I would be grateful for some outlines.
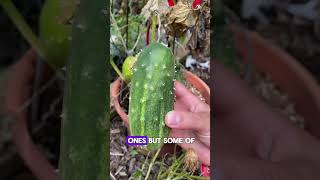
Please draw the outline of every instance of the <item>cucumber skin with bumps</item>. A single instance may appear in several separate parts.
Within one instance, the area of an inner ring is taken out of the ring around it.
[[[174,57],[170,49],[159,43],[155,43],[150,45],[141,52],[136,63],[133,68],[134,73],[133,73],[130,92],[129,113],[129,120],[130,132],[132,136],[148,136],[148,138],[161,138],[168,137],[169,129],[165,124],[165,115],[173,109],[174,99],[173,87],[174,83],[173,80],[175,76],[175,64]],[[150,151],[158,150],[162,146],[162,142],[155,144],[148,144],[147,149]]]

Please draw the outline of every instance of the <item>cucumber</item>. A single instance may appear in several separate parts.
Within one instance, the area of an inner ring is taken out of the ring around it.
[[[138,58],[138,59],[133,68],[134,73],[133,73],[130,90],[129,105],[129,120],[130,134],[133,136],[148,136],[148,138],[161,138],[168,137],[169,132],[169,128],[165,126],[165,115],[173,109],[174,98],[173,87],[173,81],[175,77],[175,64],[174,57],[170,49],[159,43],[155,43],[150,45],[142,51]],[[161,148],[163,143],[162,142],[154,144],[147,144],[147,150],[153,152]]]
[[[58,19],[60,11],[60,6],[61,2],[56,0],[46,0],[44,5],[41,11],[39,22],[39,30],[40,38],[42,42],[46,48],[46,59],[52,67],[56,69],[64,66],[66,61],[69,56],[70,50],[71,41],[67,38],[71,37],[71,33],[72,29],[71,25],[62,24]]]
[[[106,27],[109,21],[107,14],[100,11],[103,9],[109,13],[108,1],[103,0],[82,0],[77,8],[72,31],[71,55],[67,67],[67,75],[62,118],[60,161],[59,162],[59,172],[60,180],[106,180],[109,176],[109,167],[110,163],[109,158],[109,131],[110,115],[108,111],[110,99],[108,82],[110,82],[110,68],[107,68],[106,60],[108,56],[108,44],[105,39],[108,35],[108,30]],[[80,24],[85,28],[78,28]]]
[[[128,56],[125,60],[122,67],[122,71],[124,78],[124,79],[126,82],[130,82],[133,74],[133,70],[132,69],[134,65],[137,60],[138,59],[134,56]]]

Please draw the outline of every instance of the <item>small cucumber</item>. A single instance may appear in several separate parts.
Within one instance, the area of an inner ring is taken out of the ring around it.
[[[150,45],[142,51],[138,58],[138,59],[133,68],[133,73],[130,90],[129,115],[129,123],[131,136],[148,136],[148,138],[161,138],[168,137],[169,129],[165,124],[165,115],[173,109],[174,98],[173,87],[173,81],[175,77],[175,64],[174,57],[170,49],[159,43],[155,43]],[[162,147],[162,142],[148,145],[147,148],[150,151],[155,151]]]
[[[124,78],[124,79],[126,82],[130,82],[133,74],[133,67],[135,63],[137,60],[138,59],[134,56],[128,56],[125,60],[122,67],[122,71]]]
[[[71,33],[72,29],[71,25],[62,24],[59,20],[58,16],[60,12],[60,1],[56,0],[46,0],[46,1],[41,11],[39,22],[39,28],[40,38],[46,48],[47,54],[46,60],[55,68],[59,68],[64,66],[69,55],[70,51],[70,45],[71,41],[67,38],[71,37]]]

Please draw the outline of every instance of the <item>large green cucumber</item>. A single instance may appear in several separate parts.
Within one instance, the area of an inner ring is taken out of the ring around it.
[[[173,89],[173,81],[175,77],[175,64],[174,57],[170,49],[159,43],[155,43],[150,45],[142,51],[138,58],[138,59],[133,68],[134,73],[132,77],[130,93],[129,112],[129,123],[131,136],[148,136],[148,138],[163,138],[168,136],[169,130],[165,125],[165,115],[173,109],[174,98]],[[148,144],[147,149],[151,151],[157,150],[162,147],[162,143],[157,143],[155,144]]]
[[[64,100],[64,108],[62,118],[61,143],[59,172],[60,180],[106,180],[109,176],[109,129],[109,119],[110,115],[108,111],[110,99],[109,92],[110,70],[107,66],[106,61],[109,51],[109,47],[107,42],[109,17],[108,18],[109,7],[106,0],[81,0],[77,7],[72,31],[71,56],[67,65],[67,72],[66,86]]]

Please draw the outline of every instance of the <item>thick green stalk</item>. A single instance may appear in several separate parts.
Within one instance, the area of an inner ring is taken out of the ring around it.
[[[109,51],[109,46],[107,42],[109,32],[107,26],[110,17],[106,17],[108,11],[107,1],[103,0],[81,0],[76,12],[76,17],[73,26],[71,49],[71,57],[67,67],[67,78],[64,102],[64,107],[62,127],[62,135],[60,163],[60,180],[104,180],[108,179],[109,173],[109,147],[108,143],[109,139],[109,115],[108,111],[109,107],[109,89],[108,84],[110,76],[106,61]]]
[[[44,47],[33,32],[30,27],[25,21],[23,17],[19,12],[13,3],[12,0],[0,0],[0,3],[4,10],[8,15],[13,22],[22,34],[25,39],[30,43],[32,47],[36,49],[36,50],[39,54],[41,56],[45,59],[46,57],[46,51]]]

